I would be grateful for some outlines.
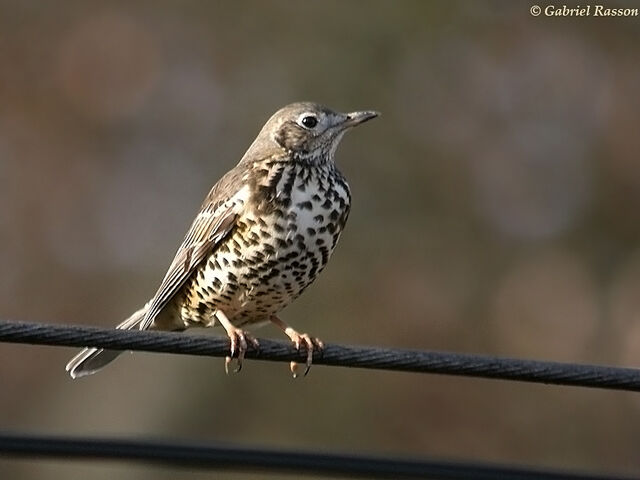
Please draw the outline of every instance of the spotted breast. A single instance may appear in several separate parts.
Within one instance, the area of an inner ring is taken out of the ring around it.
[[[299,296],[325,267],[337,243],[349,213],[351,196],[348,184],[333,163],[324,165],[275,161],[265,164],[257,173],[253,171],[246,185],[245,212],[227,237],[209,257],[203,267],[187,283],[181,308],[181,316],[186,323],[209,325],[215,311],[221,309],[235,326],[265,322]]]

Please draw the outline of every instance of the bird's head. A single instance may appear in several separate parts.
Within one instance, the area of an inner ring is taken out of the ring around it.
[[[373,111],[359,111],[348,113],[336,112],[318,104],[307,102],[301,102],[288,105],[277,111],[266,123],[247,154],[253,150],[253,146],[259,145],[262,150],[269,145],[269,151],[275,149],[285,152],[295,159],[313,162],[332,160],[336,148],[346,131],[355,126],[377,117],[380,113]]]

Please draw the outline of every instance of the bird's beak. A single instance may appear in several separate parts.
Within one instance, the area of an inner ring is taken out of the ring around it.
[[[349,128],[358,125],[374,118],[380,115],[379,112],[373,111],[359,111],[355,112],[347,113],[346,118],[342,124],[343,128]]]

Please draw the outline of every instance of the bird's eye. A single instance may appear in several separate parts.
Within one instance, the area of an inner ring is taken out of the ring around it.
[[[318,123],[318,121],[316,117],[312,115],[306,115],[301,118],[300,122],[302,126],[309,129],[313,129]]]

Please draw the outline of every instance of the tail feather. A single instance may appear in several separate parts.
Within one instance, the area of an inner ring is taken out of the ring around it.
[[[99,348],[85,348],[71,359],[66,366],[66,370],[73,379],[93,374],[115,359],[123,352],[118,350],[107,350]],[[137,328],[144,318],[149,304],[136,312],[123,322],[116,327],[117,329],[130,330]]]

